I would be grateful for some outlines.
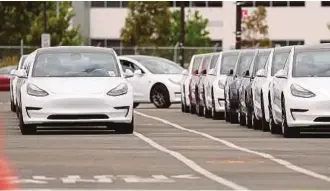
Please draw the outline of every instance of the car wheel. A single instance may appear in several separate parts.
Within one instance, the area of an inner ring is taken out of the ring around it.
[[[196,101],[196,114],[199,116],[203,116],[204,112],[204,109],[200,104],[199,96],[197,95],[199,95],[198,92],[197,88],[195,93]]]
[[[252,124],[252,119],[251,112],[252,114],[251,109],[248,108],[247,111],[246,119],[247,125],[248,128],[252,128],[253,127]]]
[[[205,118],[211,118],[212,116],[211,110],[209,110],[205,105],[204,110],[204,114]]]
[[[258,130],[262,128],[260,127],[261,125],[261,120],[259,120],[256,118],[254,110],[252,112],[252,116],[251,114],[252,118],[252,126],[254,130]]]
[[[22,135],[31,135],[36,134],[37,130],[37,126],[32,124],[25,124],[23,119],[22,112],[20,111],[18,112],[19,118],[19,127]]]
[[[273,116],[272,111],[271,105],[269,103],[269,129],[272,135],[273,134],[281,134],[281,126],[276,124],[275,123]]]
[[[16,106],[14,104],[12,100],[10,102],[11,111],[14,112],[16,112]]]
[[[233,125],[234,124],[238,123],[238,115],[230,106],[229,111],[230,117],[230,121]]]
[[[129,123],[122,123],[114,124],[115,127],[114,128],[115,132],[121,134],[132,134],[134,130],[134,117],[133,117],[131,122]],[[108,127],[108,128],[112,128],[110,127],[112,126]]]
[[[185,113],[189,112],[189,108],[186,103],[186,99],[184,93],[183,96],[181,103],[181,111]]]
[[[133,108],[134,108],[138,107],[140,103],[133,103]]]
[[[262,112],[261,127],[263,132],[265,132],[269,131],[269,125],[265,118],[265,114],[264,105],[263,96],[261,93],[261,108]]]
[[[189,110],[191,114],[195,114],[196,112],[196,106],[195,105],[191,103],[189,109]]]
[[[246,124],[246,118],[242,111],[241,112],[241,108],[238,114],[238,117],[239,123],[241,126],[245,126]]]
[[[158,108],[169,108],[171,104],[169,96],[169,93],[167,89],[164,85],[159,85],[161,84],[154,86],[151,91],[151,100],[154,105]]]
[[[225,101],[225,120],[226,122],[230,122],[230,113],[227,107],[227,101]]]
[[[285,138],[294,138],[299,137],[300,132],[299,128],[293,127],[288,127],[287,122],[286,112],[285,107],[285,102],[283,97],[282,104],[282,122],[281,124],[283,135]]]

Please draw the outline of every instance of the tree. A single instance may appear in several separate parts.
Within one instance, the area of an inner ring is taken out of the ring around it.
[[[270,41],[268,37],[268,26],[266,22],[267,14],[265,7],[257,7],[257,9],[253,11],[251,15],[246,16],[243,20],[242,25],[243,23],[242,30],[242,47],[268,47],[271,45]]]
[[[125,25],[121,32],[121,39],[125,47],[126,46],[163,46],[168,44],[168,38],[170,34],[170,21],[171,15],[167,1],[147,1],[149,2],[130,1],[128,5],[129,9],[129,14],[125,21]]]
[[[198,10],[193,12],[192,13],[189,9],[187,16],[185,20],[185,46],[210,46],[211,40],[209,37],[209,33],[206,28],[208,24],[208,19],[202,17]],[[171,28],[171,32],[170,41],[172,45],[174,45],[179,42],[180,38],[180,10],[175,10],[177,11],[173,11],[172,15]]]
[[[74,16],[71,6],[69,1],[65,1],[63,2],[59,2],[59,12],[58,17],[56,11],[56,2],[47,2],[49,7],[47,10],[47,31],[51,36],[51,46],[66,45],[80,45],[83,41],[83,40],[80,34],[79,27],[74,27],[70,25],[71,20]],[[41,35],[44,31],[43,26],[43,13],[41,10],[31,25],[30,30],[28,35],[26,35],[27,44],[31,45],[40,46],[41,42]]]

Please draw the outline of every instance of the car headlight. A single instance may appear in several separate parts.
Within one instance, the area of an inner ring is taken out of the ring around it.
[[[177,85],[181,85],[181,84],[180,80],[179,82],[172,80],[174,79],[169,78],[168,80],[172,83]]]
[[[290,87],[291,92],[293,96],[306,98],[310,98],[315,96],[316,95],[312,92],[296,84],[292,84]]]
[[[220,89],[224,89],[225,85],[220,79],[218,82],[218,85]]]
[[[43,97],[49,95],[45,90],[43,90],[35,85],[31,84],[28,84],[27,87],[27,93],[32,96]]]
[[[120,84],[108,92],[107,95],[112,96],[118,96],[126,94],[128,92],[128,88],[127,84],[123,83],[121,84]]]

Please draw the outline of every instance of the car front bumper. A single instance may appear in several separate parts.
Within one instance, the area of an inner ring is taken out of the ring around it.
[[[300,98],[292,96],[287,96],[285,99],[286,104],[287,122],[289,127],[317,127],[321,126],[328,127],[330,126],[330,98],[326,97],[319,96],[318,98]]]
[[[133,95],[126,95],[111,97],[112,96],[98,95],[78,96],[59,96],[61,95],[42,97],[27,96],[22,97],[22,111],[24,123],[29,124],[38,124],[42,125],[53,124],[92,124],[105,124],[110,122],[117,123],[131,123],[133,116]]]

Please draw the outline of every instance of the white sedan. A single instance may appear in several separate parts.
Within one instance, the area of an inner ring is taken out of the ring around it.
[[[19,69],[23,69],[23,64],[27,56],[28,55],[22,55],[20,59],[17,68],[11,71],[12,79],[11,77],[10,84],[10,96],[11,110],[12,112],[16,112],[16,95],[17,97],[16,89],[18,78],[16,75],[16,71]]]
[[[151,56],[135,55],[128,55],[124,56],[119,56],[120,61],[123,69],[127,69],[132,71],[134,73],[134,77],[127,80],[134,86],[134,103],[135,107],[140,103],[152,103],[158,108],[168,108],[173,103],[181,103],[181,96],[180,85],[184,69],[177,64],[169,60],[163,58]]]
[[[20,103],[18,113],[20,130],[23,135],[36,133],[37,126],[58,125],[92,125],[105,126],[118,132],[128,134],[132,133],[134,128],[133,107],[133,88],[125,78],[132,77],[133,73],[129,71],[123,73],[116,54],[113,49],[96,47],[63,46],[37,49],[26,58],[26,69],[17,70],[17,75],[24,80],[19,92]]]
[[[273,103],[272,108],[273,118],[276,124],[281,124],[282,133],[284,137],[295,137],[299,135],[300,131],[329,127],[330,123],[330,114],[329,110],[330,104],[330,91],[326,88],[330,80],[330,44],[322,44],[324,45],[304,46],[295,46],[291,48],[290,54],[285,64],[283,69],[279,70],[275,75],[272,88],[273,94],[271,98]]]

